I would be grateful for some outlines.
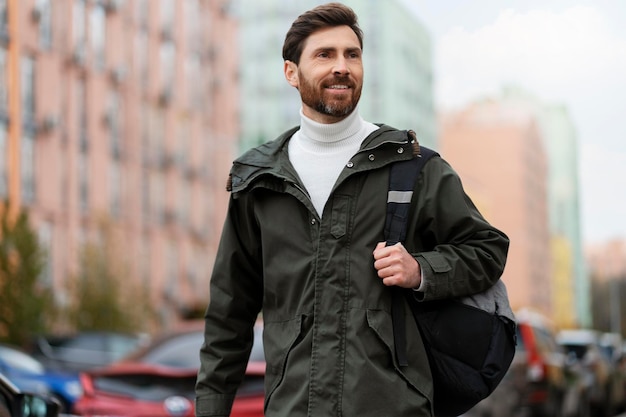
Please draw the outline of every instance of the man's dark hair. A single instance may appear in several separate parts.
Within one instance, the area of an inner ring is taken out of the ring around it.
[[[302,14],[295,20],[286,35],[283,47],[283,59],[291,61],[298,65],[305,41],[310,35],[318,30],[329,27],[348,26],[353,30],[359,41],[361,49],[363,48],[363,34],[358,24],[358,20],[357,16],[352,9],[345,5],[340,3],[328,3],[317,7]]]

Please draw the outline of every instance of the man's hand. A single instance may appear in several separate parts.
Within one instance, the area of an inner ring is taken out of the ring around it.
[[[374,268],[378,271],[378,275],[382,280],[383,284],[387,286],[397,286],[405,288],[418,288],[421,282],[421,270],[419,264],[416,260],[404,247],[400,242],[392,246],[385,246],[385,242],[379,242],[373,252],[374,260]]]

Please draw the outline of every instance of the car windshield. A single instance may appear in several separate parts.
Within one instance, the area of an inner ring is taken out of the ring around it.
[[[141,361],[145,363],[181,368],[197,368],[200,366],[199,355],[199,350],[203,341],[203,332],[194,332],[177,336],[167,340],[154,348],[146,352]]]
[[[44,374],[44,368],[42,364],[33,358],[19,351],[4,346],[0,346],[0,358],[10,367],[25,372],[37,374]]]
[[[585,355],[588,349],[586,345],[582,345],[574,344],[563,343],[564,348],[569,352],[571,352],[575,354],[578,359],[582,359]]]
[[[153,348],[148,350],[141,356],[140,361],[144,363],[180,368],[199,368],[200,364],[199,356],[199,352],[204,336],[202,331],[178,335],[166,340]],[[250,361],[264,361],[264,355],[261,337],[262,329],[258,326],[255,330],[255,340],[250,357]]]
[[[521,331],[520,326],[516,326],[516,350],[520,351],[524,351],[525,350],[524,339],[523,339]]]

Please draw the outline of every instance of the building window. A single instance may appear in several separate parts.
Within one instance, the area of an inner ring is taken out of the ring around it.
[[[201,14],[200,16],[201,10],[198,0],[188,0],[183,2],[186,33],[188,50],[195,52],[199,52],[202,44],[201,41]],[[207,19],[204,23],[208,24],[211,22]]]
[[[74,51],[74,59],[76,63],[83,64],[85,57],[85,45],[86,41],[85,20],[85,0],[74,0],[72,15],[73,24],[72,22],[73,32],[72,32]]]
[[[110,144],[110,148],[113,159],[120,159],[122,152],[122,140],[123,122],[122,118],[123,112],[122,105],[119,93],[112,89],[109,95],[109,99],[108,108],[105,116],[107,125],[109,130]]]
[[[110,186],[110,208],[112,217],[119,220],[122,210],[121,208],[122,204],[122,184],[121,177],[122,179],[121,171],[122,169],[119,161],[112,161],[110,168],[110,176],[109,180]]]
[[[0,38],[6,39],[8,36],[8,21],[7,4],[7,0],[0,0]]]
[[[179,263],[177,246],[173,241],[167,242],[166,265],[166,277],[165,290],[170,300],[176,303],[180,301],[179,281],[178,277],[179,273]]]
[[[177,160],[181,168],[185,168],[189,166],[190,160],[191,144],[192,144],[190,119],[186,118],[180,118],[177,122],[177,136],[178,134],[177,142],[178,146],[177,153]]]
[[[192,53],[187,55],[184,68],[185,72],[186,93],[189,109],[201,109],[205,98],[203,94],[203,89],[197,87],[203,85],[203,77],[200,54]]]
[[[141,134],[140,132],[141,141],[142,157],[144,164],[144,166],[148,166],[152,161],[154,157],[155,152],[151,145],[152,136],[151,135],[151,120],[152,114],[151,107],[147,105],[141,105]]]
[[[46,252],[45,262],[39,277],[39,282],[47,288],[52,288],[54,280],[53,277],[53,268],[54,254],[53,247],[54,227],[52,223],[48,221],[43,221],[38,230],[38,238]]]
[[[79,190],[79,206],[81,213],[86,214],[89,208],[88,200],[89,194],[89,180],[88,157],[86,153],[80,152],[78,158],[78,162]]]
[[[60,173],[61,187],[61,201],[63,205],[63,210],[67,212],[70,200],[69,198],[70,192],[70,182],[69,175],[68,162],[69,158],[66,152],[60,152],[59,154],[60,162],[59,167]]]
[[[147,88],[149,81],[149,65],[148,67],[149,59],[149,40],[147,32],[141,29],[136,32],[134,39],[134,68],[135,74],[138,78],[142,88]]]
[[[35,83],[35,62],[33,58],[29,56],[23,56],[21,62],[21,85],[22,115],[23,125],[36,128],[35,111],[35,93],[34,89]]]
[[[90,38],[94,61],[95,68],[101,70],[105,68],[106,61],[105,57],[106,43],[106,13],[103,6],[100,4],[95,4],[91,10],[90,17]]]
[[[154,224],[163,224],[165,211],[164,209],[165,183],[165,177],[161,171],[152,171],[151,175],[150,192],[149,190],[150,198],[150,207],[151,219]]]
[[[150,216],[150,211],[151,207],[150,203],[151,177],[150,172],[146,167],[142,171],[142,177],[141,202],[142,206],[141,208],[143,224],[148,225],[151,219]]]
[[[28,204],[33,203],[35,199],[35,137],[36,131],[35,106],[35,62],[33,58],[29,56],[23,56],[21,60],[20,74],[21,78],[22,124],[22,139],[20,142],[20,157],[21,167],[20,171],[21,177],[22,194],[24,202]]]
[[[161,27],[165,38],[171,39],[173,32],[176,8],[176,2],[171,0],[160,0],[160,7]]]
[[[152,281],[151,276],[152,275],[151,248],[150,244],[151,244],[149,236],[142,236],[142,243],[140,251],[141,253],[140,261],[142,288],[149,293],[150,291]]]
[[[174,79],[175,78],[176,50],[175,44],[171,41],[162,41],[160,49],[160,59],[162,94],[165,96],[161,98],[168,101],[172,99]]]
[[[191,207],[191,185],[189,181],[185,179],[181,178],[180,188],[180,194],[178,202],[178,216],[182,225],[187,226],[189,223],[189,207]]]
[[[134,5],[135,3],[135,13],[136,24],[140,27],[144,29],[148,29],[148,18],[150,10],[149,10],[151,1],[147,0],[135,0]]]
[[[151,145],[158,155],[158,159],[162,161],[166,159],[166,147],[165,142],[166,122],[165,113],[161,107],[152,107],[153,111],[150,124],[151,132],[150,137]]]
[[[7,167],[8,159],[7,128],[5,121],[0,120],[0,199],[5,199],[8,195],[8,171]]]
[[[4,46],[0,45],[0,118],[8,118],[8,89],[7,66],[7,57],[6,50]]]
[[[51,50],[53,41],[52,22],[52,5],[51,0],[37,0],[35,5],[37,13],[39,14],[39,43],[41,48],[45,50]]]
[[[21,153],[20,163],[22,194],[23,201],[27,204],[32,204],[35,200],[35,136],[34,132],[24,128],[21,143],[20,141]]]
[[[88,134],[87,107],[87,96],[85,80],[81,78],[77,81],[76,90],[76,103],[77,105],[79,141],[81,152],[86,152],[89,144]]]

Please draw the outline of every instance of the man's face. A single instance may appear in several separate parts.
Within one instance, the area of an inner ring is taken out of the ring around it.
[[[299,90],[302,101],[304,115],[320,123],[333,123],[341,120],[348,116],[356,107],[361,95],[363,77],[362,54],[359,41],[355,33],[347,25],[322,29],[309,36],[305,43],[300,60],[298,65],[290,61],[285,61],[285,75],[290,84]]]

